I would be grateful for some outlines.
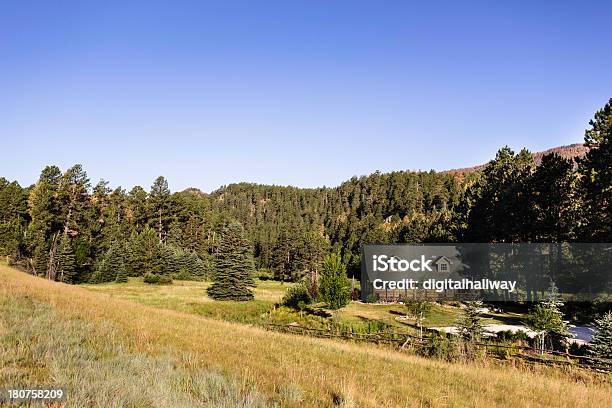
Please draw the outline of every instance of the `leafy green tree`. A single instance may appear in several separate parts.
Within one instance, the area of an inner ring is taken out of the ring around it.
[[[423,335],[423,329],[422,325],[425,318],[432,308],[432,303],[428,301],[420,300],[405,300],[404,304],[409,314],[415,317],[417,326],[419,328],[420,334],[421,339]]]
[[[583,198],[583,216],[584,223],[581,234],[583,240],[593,242],[612,242],[612,109],[612,97],[603,108],[595,113],[594,119],[589,122],[591,128],[585,132],[585,145],[590,148],[585,157],[578,161],[579,165],[578,171],[581,175],[581,190]]]
[[[594,355],[601,357],[608,357],[612,356],[612,311],[609,311],[600,318],[595,320],[595,327],[596,331],[589,345],[589,352]]]
[[[343,262],[339,250],[325,257],[321,267],[319,287],[320,298],[325,302],[330,309],[334,310],[339,309],[347,305],[350,300],[350,283],[347,277],[347,271],[346,266]]]
[[[239,223],[233,222],[223,229],[217,251],[214,256],[214,269],[212,274],[213,284],[208,288],[207,292],[210,297],[216,300],[236,300],[241,301],[252,300],[254,296],[251,289],[254,285],[254,263],[251,245],[245,237],[243,228]]]

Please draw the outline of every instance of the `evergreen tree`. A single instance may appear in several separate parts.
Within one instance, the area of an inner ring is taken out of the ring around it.
[[[612,357],[612,311],[607,311],[600,319],[596,319],[595,322],[596,333],[594,335],[592,340],[589,345],[589,352],[594,355],[601,357]]]
[[[129,192],[126,200],[127,209],[126,214],[127,222],[129,223],[131,232],[141,232],[147,223],[148,216],[147,211],[147,200],[148,196],[145,190],[140,186],[134,186]]]
[[[464,356],[468,359],[473,359],[475,354],[476,348],[475,343],[479,341],[482,337],[484,329],[481,314],[481,310],[484,304],[480,301],[471,301],[467,303],[462,315],[458,319],[456,325],[459,335],[462,339],[462,345]]]
[[[577,209],[574,194],[574,181],[573,162],[556,154],[543,155],[541,163],[534,172],[529,184],[532,203],[530,216],[531,226],[529,233],[532,242],[566,242],[572,240],[576,218]]]
[[[235,300],[244,301],[253,299],[253,293],[250,287],[254,286],[254,263],[251,245],[245,237],[243,227],[238,223],[230,223],[222,232],[217,250],[214,256],[214,268],[212,277],[214,282],[207,290],[208,295],[215,300]]]
[[[27,228],[28,244],[29,249],[33,256],[32,265],[35,273],[41,275],[47,275],[47,267],[49,263],[49,252],[51,248],[52,237],[61,229],[59,203],[57,198],[61,173],[59,169],[55,166],[48,166],[42,171],[38,181],[31,190],[28,199],[28,210],[31,220]]]
[[[463,311],[463,315],[458,318],[457,323],[458,334],[465,340],[471,342],[477,341],[482,338],[483,330],[483,326],[481,314],[481,310],[483,307],[482,301],[471,301],[466,303],[466,307]]]
[[[334,310],[339,309],[347,305],[350,300],[350,283],[348,279],[346,266],[342,261],[339,250],[325,257],[321,267],[319,286],[319,291],[320,299],[324,301],[330,309]]]
[[[94,283],[113,282],[113,281],[120,282],[127,282],[128,273],[125,265],[126,261],[125,253],[123,245],[119,242],[115,242],[111,246],[100,263],[98,269],[92,278]]]
[[[76,283],[77,274],[75,262],[75,257],[70,242],[69,238],[62,238],[60,242],[57,257],[57,276],[58,280],[67,283]]]
[[[28,217],[27,208],[27,189],[23,189],[17,182],[9,182],[4,178],[0,177],[0,255],[8,255],[16,259],[20,258],[26,253],[25,242],[25,234],[27,226]]]
[[[128,254],[127,265],[128,271],[131,276],[142,276],[146,273],[161,274],[163,266],[163,260],[161,256],[161,244],[155,231],[152,228],[146,227],[139,233],[133,232],[128,243]]]
[[[594,119],[589,122],[591,128],[585,132],[585,145],[590,148],[585,157],[579,161],[579,172],[581,176],[581,185],[584,205],[583,212],[584,225],[582,229],[581,238],[585,241],[594,242],[612,242],[612,236],[612,101],[612,97],[603,108],[595,113]]]
[[[165,240],[167,233],[167,226],[169,223],[169,218],[168,211],[170,192],[167,181],[163,176],[159,176],[155,181],[151,188],[149,195],[149,203],[151,211],[151,227],[155,228],[157,232],[159,241],[162,242]]]
[[[470,202],[467,218],[467,228],[462,237],[464,242],[513,242],[528,241],[531,228],[531,203],[528,183],[535,166],[532,155],[525,148],[516,155],[509,147],[504,147],[497,152],[495,159],[488,163],[479,179],[470,189],[465,199]]]
[[[551,282],[546,299],[545,299],[532,310],[528,318],[527,325],[533,330],[538,332],[539,347],[542,353],[547,347],[554,350],[555,346],[566,346],[567,340],[570,336],[568,329],[568,323],[563,320],[563,313],[561,310],[563,303],[555,283]]]

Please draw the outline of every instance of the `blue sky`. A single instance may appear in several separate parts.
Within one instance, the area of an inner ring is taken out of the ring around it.
[[[538,150],[581,141],[589,119],[612,95],[612,2],[544,2],[252,1],[40,2],[3,0],[0,9],[0,175],[27,185],[35,181],[43,166],[54,163],[64,169],[74,163],[82,163],[94,184],[100,177],[127,188],[137,184],[148,188],[157,175],[167,176],[172,191],[194,186],[209,192],[224,184],[242,181],[310,187],[337,184],[353,176],[379,171],[456,168],[487,162],[501,145]]]

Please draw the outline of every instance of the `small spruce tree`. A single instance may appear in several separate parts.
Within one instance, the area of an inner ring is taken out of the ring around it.
[[[251,246],[245,235],[243,228],[239,223],[232,223],[225,227],[222,231],[219,244],[214,259],[213,284],[208,288],[207,292],[210,297],[216,300],[234,300],[243,301],[252,300],[254,296],[251,289],[254,285],[254,261]]]
[[[555,343],[561,345],[566,345],[567,340],[570,336],[568,329],[568,323],[563,320],[563,313],[560,309],[563,305],[559,292],[554,282],[551,282],[548,292],[547,298],[535,307],[530,314],[527,323],[528,327],[539,333],[537,338],[539,350],[543,353],[547,346],[546,342],[548,341],[548,347],[553,350]]]
[[[97,270],[92,277],[92,281],[95,283],[100,283],[116,281],[117,282],[127,282],[128,272],[126,268],[126,264],[124,247],[120,243],[116,242],[111,245],[111,246],[100,263]]]
[[[463,315],[458,318],[457,325],[458,333],[464,340],[472,342],[480,340],[483,333],[483,327],[481,313],[481,309],[484,307],[482,301],[472,301],[466,303],[466,307],[464,310]]]
[[[466,307],[462,316],[459,317],[456,324],[459,336],[463,339],[462,345],[464,356],[468,359],[473,359],[475,356],[476,345],[474,344],[481,339],[484,332],[481,314],[481,310],[483,306],[482,301],[471,301],[466,303]]]
[[[606,313],[599,319],[595,320],[596,331],[589,346],[589,352],[595,356],[604,357],[608,357],[612,356],[612,310]]]
[[[77,274],[76,271],[75,258],[74,253],[69,240],[67,237],[61,239],[58,251],[57,258],[57,276],[60,281],[67,283],[75,283]]]

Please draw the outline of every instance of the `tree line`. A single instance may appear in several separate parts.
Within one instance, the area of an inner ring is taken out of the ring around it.
[[[517,153],[504,146],[482,171],[470,173],[396,172],[352,178],[337,187],[308,189],[240,183],[225,186],[208,195],[192,189],[171,194],[165,177],[157,178],[148,191],[138,185],[128,191],[119,187],[112,191],[104,180],[92,186],[82,166],[76,165],[64,171],[54,165],[44,168],[35,184],[25,187],[0,177],[0,252],[33,273],[69,283],[119,280],[148,273],[197,279],[212,276],[214,256],[220,251],[221,237],[231,225],[238,223],[253,261],[253,268],[264,276],[293,281],[316,273],[326,254],[339,252],[350,276],[359,275],[360,247],[365,243],[455,242],[610,242],[612,237],[611,203],[612,189],[611,154],[612,99],[593,117],[585,134],[586,156],[572,160],[553,154],[544,156],[537,167],[531,153],[525,149]]]

